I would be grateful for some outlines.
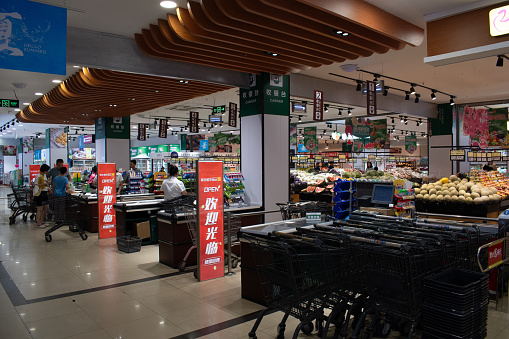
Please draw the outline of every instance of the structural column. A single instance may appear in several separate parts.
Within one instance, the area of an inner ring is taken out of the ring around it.
[[[278,209],[277,202],[287,202],[289,198],[289,109],[290,105],[289,96],[290,91],[289,84],[289,76],[266,73],[258,75],[250,74],[250,89],[240,89],[241,154],[242,172],[245,178],[246,194],[246,201],[253,205],[261,205],[266,210]],[[267,222],[281,220],[280,214],[270,214],[265,217]]]
[[[118,170],[119,169],[129,169],[130,153],[130,116],[125,117],[106,117],[97,119],[95,124],[96,138],[96,158],[98,163],[104,162],[115,163]]]

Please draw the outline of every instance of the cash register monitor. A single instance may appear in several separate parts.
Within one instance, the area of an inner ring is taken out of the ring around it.
[[[383,207],[387,207],[388,205],[393,203],[394,193],[395,187],[392,185],[385,185],[375,184],[373,188],[372,193],[371,203],[376,206],[381,205],[383,205]]]

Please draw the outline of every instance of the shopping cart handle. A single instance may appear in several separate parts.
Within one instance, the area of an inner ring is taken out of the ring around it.
[[[314,243],[315,241],[315,239],[307,237],[300,236],[288,233],[273,231],[272,235],[273,234],[280,237],[284,238],[288,238],[306,241],[307,242]]]

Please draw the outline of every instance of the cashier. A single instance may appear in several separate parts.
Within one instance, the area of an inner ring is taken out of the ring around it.
[[[164,200],[170,200],[187,194],[185,187],[182,181],[177,179],[178,173],[178,169],[175,165],[169,164],[168,167],[168,178],[163,181],[161,189],[163,190],[164,194]]]

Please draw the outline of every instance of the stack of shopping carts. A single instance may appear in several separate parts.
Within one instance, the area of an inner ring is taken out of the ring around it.
[[[486,233],[475,227],[425,223],[382,216],[366,215],[355,211],[349,221],[338,221],[328,225],[320,224],[309,227],[298,228],[291,234],[275,232],[266,236],[252,233],[247,229],[239,231],[239,236],[250,244],[266,297],[268,308],[261,312],[249,336],[255,339],[257,328],[265,314],[271,310],[281,310],[285,314],[279,328],[278,338],[282,338],[286,320],[291,315],[301,320],[292,337],[297,338],[299,331],[312,332],[314,320],[320,336],[326,338],[330,323],[335,325],[335,337],[347,338],[350,320],[353,331],[351,338],[378,336],[387,337],[394,330],[411,339],[419,322],[423,319],[425,278],[452,268],[460,268],[480,271],[475,265],[477,257],[476,248],[490,240],[493,234]],[[471,319],[481,335],[484,324],[484,314],[487,298],[486,275],[477,272],[477,277],[483,277],[480,283],[463,292],[465,296],[461,301],[466,302],[466,294],[473,297],[468,300],[476,309],[462,309],[462,318],[455,318],[462,324]],[[465,331],[451,326],[457,336],[463,338]],[[451,289],[443,294],[443,301],[451,298]],[[326,309],[331,310],[325,318]]]
[[[9,218],[9,224],[12,225],[16,222],[16,217],[22,215],[22,219],[26,222],[28,219],[28,215],[30,215],[30,220],[33,220],[35,218],[36,208],[32,198],[32,190],[28,188],[13,188],[13,193],[7,196],[8,200],[8,205],[12,212],[11,216]]]
[[[306,202],[290,203],[277,203],[277,205],[280,209],[283,220],[295,219],[296,218],[306,217],[306,212],[320,212],[325,215],[332,215],[332,209],[329,203],[313,201],[304,201]]]

